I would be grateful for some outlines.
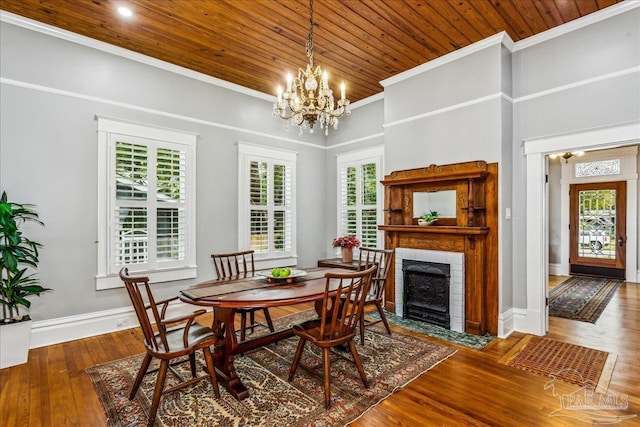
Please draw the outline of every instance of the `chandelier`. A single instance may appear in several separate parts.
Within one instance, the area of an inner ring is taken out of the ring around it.
[[[328,136],[329,127],[338,128],[338,118],[351,113],[348,108],[350,101],[345,98],[345,83],[341,83],[341,97],[336,103],[328,82],[328,75],[326,71],[322,72],[320,66],[314,66],[313,47],[313,0],[310,0],[310,30],[306,42],[306,56],[310,59],[304,71],[301,67],[295,79],[289,73],[286,80],[286,91],[279,85],[277,91],[277,100],[273,108],[273,116],[287,120],[291,124],[299,127],[301,136],[304,129],[309,129],[309,133],[313,133],[313,126],[317,121]]]
[[[565,152],[550,154],[549,157],[550,159],[563,158],[565,161],[565,163],[568,163],[569,158],[576,156],[577,157],[581,156],[585,153],[582,151],[576,151],[574,152]]]

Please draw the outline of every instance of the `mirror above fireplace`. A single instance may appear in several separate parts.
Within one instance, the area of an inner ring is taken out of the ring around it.
[[[438,212],[439,216],[445,218],[456,218],[457,207],[456,202],[457,194],[456,190],[441,190],[443,191],[413,192],[413,217],[416,218],[433,211]]]

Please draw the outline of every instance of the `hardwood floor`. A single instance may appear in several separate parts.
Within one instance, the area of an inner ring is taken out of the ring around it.
[[[548,416],[553,411],[560,408],[559,399],[543,388],[550,378],[534,375],[496,362],[525,335],[516,332],[507,339],[497,339],[480,352],[427,337],[433,341],[459,348],[457,353],[374,407],[351,425],[360,427],[419,426],[579,426],[576,420]],[[107,421],[85,369],[94,365],[143,352],[142,336],[137,328],[31,350],[28,364],[0,370],[0,427],[24,426],[107,426]],[[595,325],[551,317],[548,337],[614,353],[618,356],[609,390],[629,397],[629,409],[624,413],[640,415],[640,293],[640,284],[624,283]],[[272,318],[295,312],[300,307],[285,307],[271,310]],[[555,390],[563,395],[577,390],[576,386],[565,384]],[[621,426],[639,426],[640,418],[622,421]],[[561,277],[551,283],[560,283]]]

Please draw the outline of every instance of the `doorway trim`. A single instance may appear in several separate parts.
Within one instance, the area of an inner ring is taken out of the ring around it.
[[[637,166],[638,146],[632,146],[616,149],[610,149],[603,154],[599,152],[589,152],[578,159],[571,158],[568,163],[562,165],[562,172],[560,181],[561,193],[561,212],[569,212],[569,189],[571,184],[581,184],[616,181],[623,181],[627,183],[626,213],[625,211],[627,228],[626,233],[628,237],[626,244],[626,265],[625,276],[627,280],[637,282],[637,256],[633,257],[630,255],[635,254],[635,246],[631,246],[629,237],[636,240],[638,235],[637,220],[637,191],[633,192],[628,190],[637,186],[638,175]],[[580,178],[575,178],[573,172],[575,162],[606,160],[615,158],[620,159],[622,164],[622,173],[618,175],[611,175]],[[568,216],[562,215],[560,226],[561,233],[560,260],[557,275],[569,275],[569,246],[570,234]]]
[[[613,126],[591,129],[584,131],[524,140],[523,144],[526,163],[526,289],[527,302],[525,328],[523,332],[539,335],[545,335],[548,327],[548,316],[546,312],[546,302],[548,282],[548,194],[545,175],[548,154],[560,151],[591,150],[598,148],[609,148],[640,144],[640,122],[631,122]],[[627,244],[637,248],[637,232],[629,238]],[[632,180],[632,185],[626,191],[637,193],[637,175],[636,180]],[[634,209],[633,217],[627,217],[627,223],[638,220]],[[637,281],[637,271],[634,276],[627,280]],[[637,254],[633,263],[635,268]]]

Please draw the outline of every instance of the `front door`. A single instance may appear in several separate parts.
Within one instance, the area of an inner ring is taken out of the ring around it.
[[[570,274],[584,274],[625,279],[626,229],[626,181],[616,182],[581,184],[570,185]]]

